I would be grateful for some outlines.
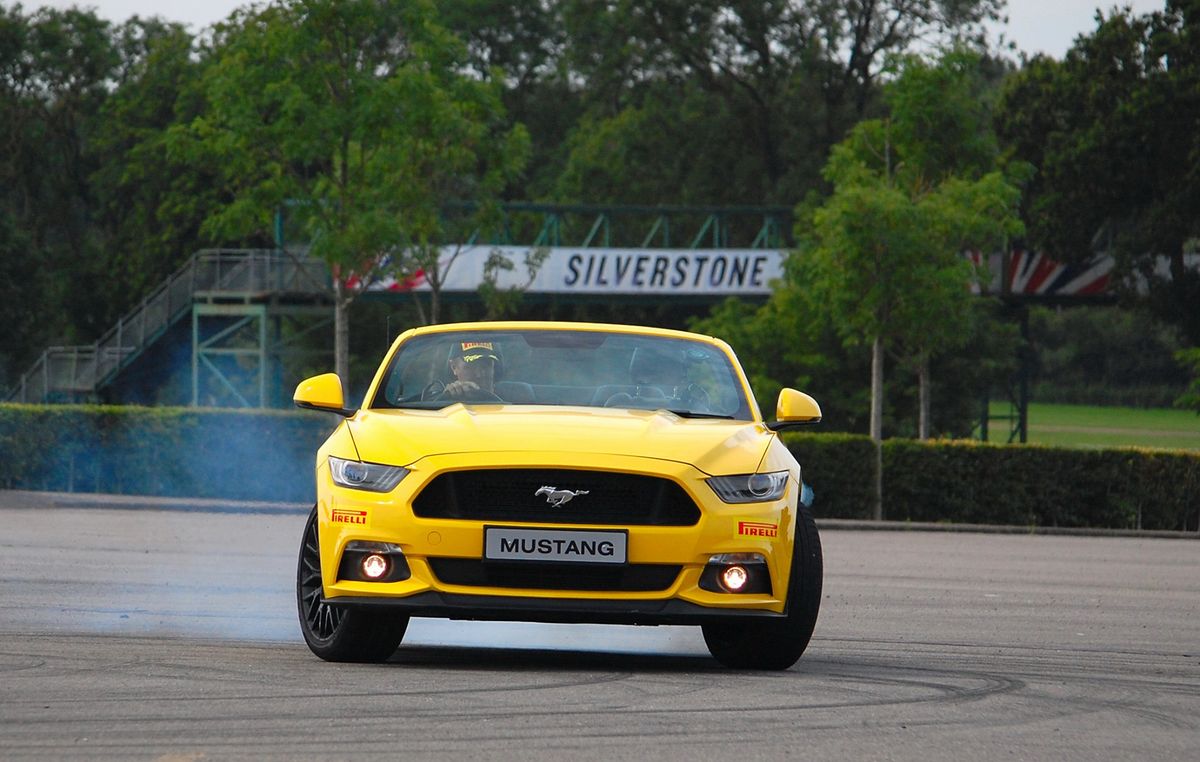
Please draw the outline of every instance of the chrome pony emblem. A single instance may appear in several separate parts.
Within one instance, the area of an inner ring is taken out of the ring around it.
[[[577,496],[589,494],[586,490],[575,491],[563,489],[558,489],[552,486],[542,486],[535,492],[535,496],[540,496],[545,495],[548,503],[553,507],[560,507]]]

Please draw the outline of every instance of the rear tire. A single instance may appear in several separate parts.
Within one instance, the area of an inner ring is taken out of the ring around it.
[[[819,535],[811,512],[801,504],[798,509],[795,546],[784,618],[703,625],[703,636],[712,656],[725,666],[736,669],[785,670],[795,664],[805,650],[811,638],[819,612],[822,591],[823,565]]]
[[[299,552],[297,579],[297,602],[301,630],[307,645],[313,653],[324,660],[338,662],[381,662],[387,660],[396,650],[404,636],[410,618],[385,611],[372,611],[342,607],[325,602],[323,595],[317,523],[317,512],[315,506],[307,521]]]

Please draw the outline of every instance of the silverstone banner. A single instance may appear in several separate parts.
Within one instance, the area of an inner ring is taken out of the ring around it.
[[[493,252],[505,257],[513,266],[511,270],[497,270],[496,287],[503,289],[528,285],[528,293],[557,294],[764,296],[771,292],[771,280],[782,277],[785,252],[778,250],[748,249],[662,249],[552,248],[530,283],[530,273],[525,261],[531,250],[526,246],[477,246],[444,247],[440,260],[442,292],[473,292],[483,283],[485,262]],[[378,280],[367,287],[367,291],[390,291],[429,290],[428,273],[419,272],[402,282],[391,277]]]

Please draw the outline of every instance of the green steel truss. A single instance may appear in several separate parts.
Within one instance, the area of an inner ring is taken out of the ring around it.
[[[194,305],[192,313],[191,406],[247,408],[286,407],[291,403],[286,393],[299,379],[332,363],[332,316],[328,306],[314,305],[254,303],[203,303]],[[303,340],[310,335],[327,332],[326,349],[306,349]]]
[[[482,241],[496,245],[625,248],[747,248],[782,249],[792,246],[792,208],[785,206],[669,206],[550,204],[527,202],[510,202],[483,208],[471,202],[451,202],[442,207],[447,243],[471,243]],[[277,246],[304,242],[294,210],[299,205],[289,205],[277,213],[275,229]]]

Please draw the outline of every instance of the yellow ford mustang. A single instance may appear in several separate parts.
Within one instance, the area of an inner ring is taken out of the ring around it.
[[[820,421],[820,409],[813,399],[791,388],[781,391],[774,421],[764,423],[734,352],[718,338],[645,327],[576,323],[499,322],[432,326],[407,331],[393,343],[358,410],[345,409],[341,382],[331,373],[301,382],[293,400],[302,407],[332,411],[346,418],[319,450],[316,461],[317,502],[302,537],[297,580],[299,616],[304,639],[315,654],[330,661],[383,661],[396,651],[411,616],[464,619],[643,624],[698,624],[714,657],[732,668],[787,669],[808,645],[818,613],[822,582],[821,548],[799,466],[776,434],[781,429]]]

